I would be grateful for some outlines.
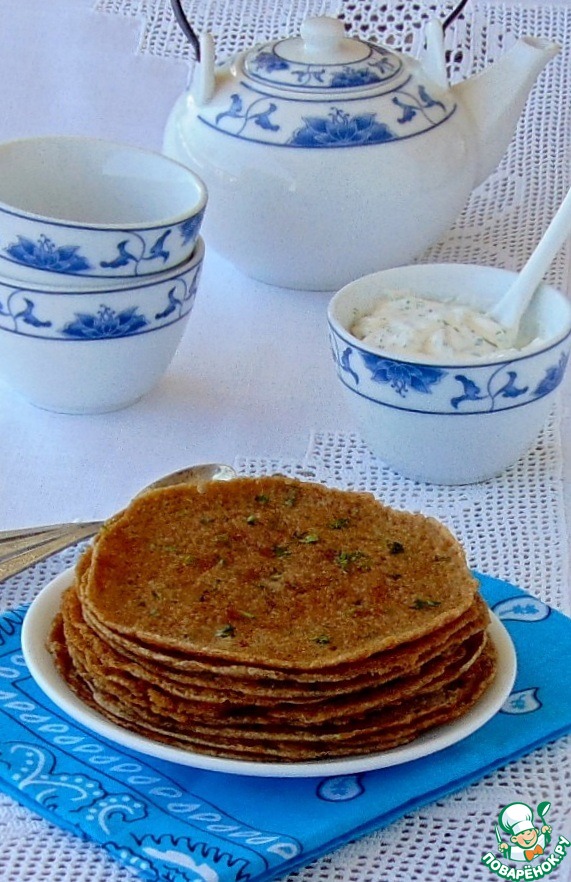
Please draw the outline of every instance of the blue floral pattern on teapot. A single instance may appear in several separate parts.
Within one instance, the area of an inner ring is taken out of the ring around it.
[[[382,116],[367,109],[356,113],[353,106],[345,107],[342,102],[327,103],[323,110],[316,109],[315,102],[306,102],[300,115],[300,123],[294,129],[280,117],[280,110],[285,102],[252,90],[244,94],[234,92],[226,109],[211,116],[204,110],[198,118],[203,122],[228,134],[248,140],[288,147],[310,147],[325,148],[377,144],[413,137],[441,124],[454,113],[455,105],[433,97],[426,86],[420,85],[413,88],[406,84],[385,99]]]

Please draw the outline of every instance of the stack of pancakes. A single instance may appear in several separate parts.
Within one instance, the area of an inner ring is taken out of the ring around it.
[[[52,625],[49,646],[61,674],[81,699],[120,726],[171,745],[221,757],[266,761],[302,761],[375,753],[410,741],[425,730],[461,716],[477,701],[494,677],[497,657],[486,630],[490,618],[459,544],[445,527],[432,518],[386,508],[369,494],[329,489],[317,484],[277,476],[208,483],[199,488],[185,484],[146,492],[106,524],[77,565],[74,584],[63,596],[61,610]]]

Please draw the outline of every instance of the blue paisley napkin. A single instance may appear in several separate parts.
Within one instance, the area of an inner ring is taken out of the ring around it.
[[[26,607],[17,608],[0,617],[0,788],[56,825],[100,843],[113,856],[145,880],[177,882],[259,882],[284,875],[355,837],[386,825],[403,814],[461,788],[498,767],[571,730],[571,695],[560,685],[571,681],[571,620],[512,585],[482,575],[482,594],[511,633],[518,657],[518,674],[514,689],[500,712],[478,732],[436,754],[399,766],[358,775],[317,778],[251,778],[192,769],[135,754],[93,735],[60,712],[37,687],[25,667],[20,646],[20,628]]]

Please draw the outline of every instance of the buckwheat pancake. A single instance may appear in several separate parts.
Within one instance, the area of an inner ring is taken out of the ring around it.
[[[136,643],[174,650],[196,659],[218,659],[283,670],[315,670],[364,659],[407,641],[417,639],[455,619],[472,604],[477,583],[467,568],[463,549],[446,528],[434,519],[390,509],[365,493],[351,493],[285,478],[274,477],[211,483],[200,488],[182,485],[149,492],[139,497],[102,532],[94,548],[92,564],[80,587],[82,604],[91,620]]]
[[[81,619],[81,611],[75,592],[70,588],[62,603],[64,635],[69,654],[76,668],[96,686],[113,684],[116,691],[135,704],[167,712],[173,720],[191,720],[195,719],[224,721],[232,718],[255,721],[263,717],[269,720],[289,719],[294,713],[299,725],[340,717],[347,711],[353,714],[400,701],[421,691],[428,692],[444,686],[464,672],[477,660],[486,643],[485,631],[481,631],[447,651],[432,658],[413,673],[352,690],[317,694],[312,690],[305,696],[299,694],[293,698],[287,694],[273,692],[270,696],[256,690],[257,683],[251,680],[242,691],[226,687],[222,690],[212,685],[203,687],[168,678],[123,656],[104,643]]]
[[[351,691],[369,682],[376,682],[412,670],[439,651],[444,652],[449,644],[459,642],[486,627],[490,619],[485,604],[478,598],[470,609],[460,617],[432,634],[404,644],[384,653],[377,653],[358,663],[345,663],[319,670],[298,670],[286,672],[278,669],[213,660],[197,660],[180,653],[162,651],[119,637],[96,621],[86,611],[85,620],[106,642],[129,658],[152,666],[153,670],[162,669],[164,677],[179,678],[185,682],[193,681],[198,685],[210,682],[222,674],[230,687],[247,688],[244,684],[255,679],[258,691],[264,685],[271,694],[291,690],[292,695],[313,689],[339,691]]]
[[[482,633],[490,620],[486,605],[477,594],[470,609],[457,619],[424,638],[409,642],[384,653],[379,653],[357,664],[343,664],[320,671],[298,671],[286,673],[264,667],[245,666],[229,662],[196,660],[180,654],[160,652],[118,636],[91,619],[78,601],[74,602],[70,591],[68,616],[87,627],[90,633],[101,638],[105,645],[116,650],[126,660],[134,661],[165,680],[178,681],[198,689],[204,689],[216,682],[217,677],[223,676],[228,691],[248,692],[254,682],[256,696],[265,695],[275,699],[281,696],[292,698],[299,697],[310,699],[316,690],[320,694],[350,692],[414,671],[437,653],[444,654],[449,646],[459,646],[469,638]]]
[[[65,592],[49,638],[49,649],[62,676],[80,699],[120,726],[174,746],[227,758],[292,761],[373,753],[406,743],[428,729],[461,716],[477,701],[495,676],[496,651],[486,635],[490,617],[458,542],[444,526],[431,518],[387,508],[369,494],[327,489],[317,484],[275,476],[148,491],[107,522],[77,564],[74,584]]]
[[[152,739],[180,748],[227,758],[290,762],[359,755],[388,750],[411,741],[430,728],[456,719],[467,711],[488,687],[494,677],[496,660],[493,647],[489,645],[472,668],[439,694],[439,701],[434,703],[426,696],[389,714],[385,720],[360,718],[336,731],[301,733],[296,727],[288,729],[273,728],[261,732],[257,729],[215,725],[210,727],[198,720],[183,731],[168,718],[146,711],[142,713],[131,704],[122,703],[114,691],[102,692],[85,683],[70,661],[60,627],[55,627],[52,637],[52,650],[57,653],[61,669],[69,666],[67,681],[82,699],[113,722]]]

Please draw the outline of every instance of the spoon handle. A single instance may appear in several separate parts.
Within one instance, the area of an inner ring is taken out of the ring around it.
[[[490,316],[507,328],[513,328],[516,333],[523,315],[528,306],[531,299],[553,259],[571,232],[571,191],[570,189],[534,251],[518,275],[514,283],[490,311]]]
[[[83,524],[79,523],[63,525],[54,525],[43,530],[37,530],[30,535],[11,536],[9,532],[1,534],[0,545],[0,582],[20,572],[63,549],[82,540],[92,537],[101,525],[100,521]]]
[[[84,522],[84,520],[64,523],[49,524],[31,527],[0,531],[0,559],[2,561],[5,549],[9,548],[18,543],[27,543],[28,547],[32,547],[35,544],[39,544],[49,538],[54,538],[59,535],[67,534],[76,530],[81,531],[92,528],[94,532],[102,526],[103,521]]]

